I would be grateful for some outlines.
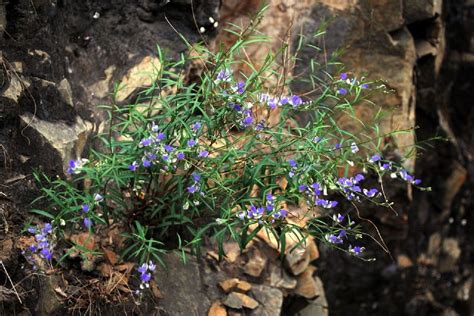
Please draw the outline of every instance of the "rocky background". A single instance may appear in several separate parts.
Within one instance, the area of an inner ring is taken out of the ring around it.
[[[366,210],[363,215],[377,224],[390,250],[391,256],[378,249],[368,251],[378,260],[371,263],[358,261],[310,241],[306,247],[287,255],[282,263],[273,241],[261,234],[242,256],[233,243],[226,244],[227,258],[219,262],[212,244],[207,245],[202,258],[192,260],[184,266],[174,254],[165,258],[172,270],[158,272],[156,277],[159,288],[154,294],[156,300],[140,306],[107,301],[93,309],[73,310],[71,301],[77,291],[58,278],[26,278],[21,268],[23,262],[18,249],[18,238],[32,201],[38,196],[38,189],[31,174],[33,169],[40,169],[53,176],[63,174],[68,159],[86,155],[92,137],[104,128],[104,117],[97,105],[110,103],[115,81],[128,85],[117,94],[116,103],[133,102],[136,89],[151,84],[144,74],[157,68],[156,44],[176,55],[187,50],[176,34],[181,33],[192,43],[203,40],[212,46],[215,42],[232,43],[233,38],[221,30],[227,22],[243,25],[249,23],[248,15],[261,8],[262,0],[171,0],[109,1],[89,0],[0,0],[0,261],[0,314],[43,315],[73,313],[107,314],[208,315],[382,315],[472,315],[474,311],[473,276],[473,241],[474,133],[470,125],[474,120],[474,1],[468,0],[272,0],[259,29],[274,38],[273,42],[249,48],[248,53],[253,62],[258,63],[269,49],[274,49],[287,41],[294,49],[298,32],[309,36],[323,20],[332,18],[326,36],[315,43],[324,48],[325,56],[342,48],[341,58],[349,72],[358,74],[368,72],[371,78],[385,80],[394,93],[375,100],[392,114],[384,121],[384,130],[419,126],[414,135],[391,139],[395,155],[403,153],[405,146],[438,135],[447,139],[435,142],[407,163],[425,183],[433,188],[432,192],[412,191],[404,186],[391,186],[389,194],[397,203],[398,215],[382,210]],[[313,51],[303,50],[293,72],[304,72]],[[190,81],[200,72],[199,64],[184,68]],[[358,115],[363,119],[371,116],[371,108],[359,108]],[[21,305],[8,276],[20,291]],[[305,92],[305,85],[295,85],[292,90]]]

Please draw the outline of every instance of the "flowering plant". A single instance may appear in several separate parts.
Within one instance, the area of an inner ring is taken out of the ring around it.
[[[71,161],[68,168],[69,180],[55,179],[44,191],[54,204],[56,212],[35,211],[52,219],[52,224],[58,227],[68,226],[92,231],[115,222],[124,222],[130,232],[126,234],[129,244],[123,255],[136,258],[144,264],[139,269],[142,289],[147,286],[155,266],[151,260],[158,262],[168,243],[178,248],[189,247],[197,252],[205,236],[214,237],[219,246],[219,254],[223,255],[223,242],[230,239],[236,240],[243,249],[261,229],[276,237],[284,253],[286,235],[293,234],[303,241],[309,236],[357,256],[362,256],[365,248],[358,241],[365,234],[355,222],[357,204],[371,203],[381,207],[392,207],[383,190],[382,179],[386,174],[414,185],[421,183],[399,164],[383,158],[383,136],[379,132],[380,111],[373,119],[372,125],[360,122],[361,128],[357,133],[342,129],[336,121],[339,114],[349,115],[359,122],[353,111],[384,85],[339,70],[334,76],[327,73],[315,81],[316,68],[310,74],[316,92],[312,97],[289,92],[292,83],[286,76],[289,69],[280,69],[276,57],[270,54],[263,65],[246,75],[232,70],[238,66],[238,56],[245,46],[265,39],[254,35],[247,29],[239,32],[239,40],[229,49],[214,53],[203,47],[192,47],[201,56],[207,56],[199,83],[186,84],[180,71],[192,57],[170,60],[159,48],[158,53],[161,64],[152,86],[139,94],[134,105],[109,105],[109,132],[100,136],[105,149],[91,152],[89,159]],[[305,125],[298,124],[297,117],[311,112],[313,119]],[[380,180],[378,186],[365,184],[369,177]],[[285,82],[269,89],[272,82]]]

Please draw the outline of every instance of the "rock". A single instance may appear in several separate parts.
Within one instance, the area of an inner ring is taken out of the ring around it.
[[[20,97],[25,89],[29,88],[30,84],[28,81],[17,75],[11,75],[9,81],[10,79],[10,81],[6,90],[1,93],[0,96],[7,98],[17,103],[19,102]]]
[[[45,315],[64,314],[60,311],[63,306],[64,308],[64,303],[58,296],[54,289],[58,288],[62,288],[60,285],[60,277],[56,275],[46,275],[40,276],[38,278],[40,285],[38,293],[38,298],[35,309],[35,315]]]
[[[328,303],[326,298],[323,284],[319,277],[314,277],[314,280],[320,294],[317,298],[308,301],[308,304],[296,313],[295,316],[328,316]]]
[[[281,313],[283,302],[283,293],[278,289],[269,286],[263,285],[255,285],[252,291],[256,300],[261,304],[253,313],[254,315],[269,316],[280,315]]]
[[[65,78],[59,82],[57,89],[58,87],[58,92],[59,92],[62,98],[66,103],[72,107],[73,107],[73,99],[72,90],[69,81]]]
[[[238,309],[244,308],[253,309],[257,308],[260,305],[257,301],[250,297],[244,294],[236,292],[232,292],[227,296],[223,302],[224,305],[231,308]]]
[[[316,297],[321,294],[318,285],[313,277],[313,273],[315,272],[316,268],[313,266],[309,266],[306,270],[297,277],[297,286],[295,290],[295,294],[302,296],[308,299],[312,299]]]
[[[225,307],[223,306],[221,302],[217,301],[213,303],[210,308],[207,315],[210,316],[227,316],[227,312]]]
[[[310,262],[310,258],[309,249],[303,245],[302,245],[295,249],[291,249],[285,256],[285,261],[286,265],[291,273],[296,276],[302,273],[307,269]]]
[[[403,14],[407,24],[409,24],[418,21],[429,19],[433,17],[437,14],[441,14],[442,8],[442,0],[404,0],[403,3]]]
[[[249,275],[255,277],[259,277],[262,273],[265,267],[267,262],[267,257],[266,259],[256,247],[253,252],[250,256],[249,260],[245,266],[244,267],[244,272]]]
[[[29,113],[26,113],[20,116],[25,127],[25,131],[31,142],[32,149],[37,148],[38,156],[33,159],[40,160],[39,164],[52,168],[56,167],[50,165],[57,163],[61,164],[61,169],[65,172],[68,167],[69,160],[74,160],[81,157],[93,128],[92,123],[82,120],[78,115],[74,123],[70,125],[63,122],[53,122],[41,120]]]
[[[156,281],[161,291],[162,298],[159,304],[171,315],[206,315],[211,304],[207,296],[205,295],[206,291],[202,279],[201,270],[196,258],[189,256],[186,263],[183,263],[180,256],[174,253],[169,253],[162,257],[167,268],[158,268],[155,274]]]
[[[225,242],[223,245],[225,256],[225,260],[229,262],[229,263],[233,263],[236,261],[240,254],[240,248],[237,242],[233,241],[229,241],[231,242]]]
[[[139,88],[143,88],[151,86],[157,78],[160,71],[161,65],[159,59],[155,56],[146,56],[140,60],[133,66],[130,68],[120,81],[120,87],[116,96],[116,100],[119,102],[123,102],[135,91]]]
[[[297,280],[291,276],[283,269],[276,263],[276,264],[271,266],[270,275],[270,285],[276,287],[281,288],[286,290],[290,290],[295,289],[297,284]]]
[[[447,272],[451,272],[455,271],[458,267],[457,262],[461,255],[461,250],[459,246],[458,240],[453,238],[446,238],[442,244],[442,250],[439,263],[439,271],[442,273]]]
[[[232,291],[233,290],[239,290],[243,292],[247,292],[248,291],[252,288],[251,284],[245,281],[241,280],[237,278],[231,278],[233,279],[229,279],[219,282],[219,285],[224,292],[228,293]]]

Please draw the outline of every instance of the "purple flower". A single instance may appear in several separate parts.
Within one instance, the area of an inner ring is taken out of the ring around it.
[[[193,172],[192,175],[193,179],[195,182],[199,182],[201,178],[201,177],[197,172]]]
[[[245,83],[241,81],[239,81],[236,85],[231,88],[239,94],[243,94],[244,93]]]
[[[363,189],[363,193],[368,197],[370,198],[375,196],[378,192],[378,190],[374,188],[373,189],[367,190],[368,189]]]
[[[208,151],[204,150],[203,150],[199,152],[198,156],[199,158],[203,158],[208,157],[209,153]]]
[[[391,163],[384,163],[380,165],[380,170],[383,171],[391,169],[392,165],[391,167]]]
[[[157,134],[156,137],[157,141],[160,141],[166,138],[166,134],[161,132]]]
[[[413,182],[413,184],[417,185],[421,184],[422,180],[420,179],[415,179]]]
[[[340,222],[344,221],[345,217],[344,215],[338,214],[337,215],[333,215],[333,220],[338,223],[342,223]]]
[[[311,188],[312,188],[315,194],[316,195],[320,195],[321,193],[320,187],[321,189],[321,187],[319,183],[313,183],[312,185],[311,183]]]
[[[327,241],[333,244],[342,244],[343,242],[343,240],[339,237],[332,234],[328,235],[325,236],[325,237]]]
[[[142,274],[146,273],[148,269],[148,265],[145,263],[144,263],[136,270]]]
[[[152,144],[152,140],[149,138],[145,138],[144,140],[143,138],[139,144],[139,147],[146,147],[151,145]]]
[[[338,94],[343,95],[347,94],[348,92],[348,90],[344,88],[340,88],[339,90],[338,88]]]
[[[359,149],[356,143],[354,141],[351,145],[351,149],[352,153],[356,153],[360,150]]]
[[[31,226],[26,230],[30,233],[33,234],[34,234],[38,231],[37,230],[35,227]]]
[[[347,77],[347,73],[341,73],[340,76],[341,81],[342,80],[346,80],[348,76]]]
[[[280,100],[280,104],[283,105],[288,104],[290,102],[288,98],[289,97],[284,97]]]
[[[412,182],[414,181],[414,177],[408,173],[405,169],[401,169],[399,172],[401,178],[406,181],[408,182]]]
[[[185,154],[181,152],[178,152],[176,156],[177,159],[179,160],[183,160],[185,158]]]
[[[338,143],[335,145],[335,150],[338,150],[342,148],[342,144]]]
[[[199,189],[200,188],[196,185],[194,184],[192,185],[188,187],[187,186],[187,191],[192,194],[196,193]]]
[[[188,148],[189,147],[193,147],[193,146],[197,145],[197,141],[193,139],[191,139],[187,141]]]
[[[338,237],[342,239],[342,238],[346,237],[347,234],[345,230],[340,230]]]
[[[269,108],[273,110],[274,109],[278,106],[278,103],[276,99],[274,98],[268,100],[268,106],[271,107]]]
[[[45,248],[41,250],[40,253],[43,258],[47,260],[51,260],[52,258],[52,254],[50,250],[46,248]]]
[[[351,246],[349,247],[349,251],[355,255],[359,255],[363,253],[365,250],[365,248],[363,247],[357,246],[353,247]]]
[[[289,167],[296,168],[297,166],[297,164],[295,160],[291,159],[287,161],[289,162],[287,163],[291,166]]]
[[[291,96],[290,102],[293,107],[294,108],[295,108],[302,104],[303,102],[301,98],[302,97],[296,96],[298,95],[295,95]]]
[[[195,123],[191,125],[191,129],[195,132],[199,130],[202,126],[203,125],[199,122],[195,122]]]
[[[381,160],[381,159],[380,155],[376,154],[374,154],[369,160],[369,162],[373,163],[378,161]]]
[[[219,71],[216,78],[219,81],[226,81],[226,82],[231,80],[231,76],[232,74],[231,70],[227,69],[223,69]]]
[[[88,217],[85,217],[83,221],[84,226],[88,229],[90,229],[91,228],[93,224],[92,220]]]
[[[254,120],[252,116],[250,115],[248,116],[246,116],[242,121],[242,125],[245,127],[247,127],[252,124]]]
[[[364,89],[368,89],[369,88],[369,84],[365,83],[361,85],[361,88]]]
[[[67,173],[70,174],[74,173],[75,169],[77,165],[75,160],[70,160],[69,162],[69,166],[67,170]]]
[[[151,279],[151,274],[149,273],[142,273],[140,276],[140,280],[144,283],[148,283]]]
[[[86,204],[84,204],[80,207],[82,208],[82,212],[85,213],[89,212],[90,208],[90,206]]]
[[[162,157],[163,161],[168,161],[169,159],[169,155],[167,154],[163,154]]]
[[[236,111],[239,112],[242,110],[242,106],[240,104],[234,103],[229,103],[229,106]]]
[[[138,164],[135,160],[133,163],[128,166],[128,169],[132,171],[136,171],[138,166]]]
[[[174,149],[174,147],[170,145],[166,144],[164,147],[164,150],[169,153],[170,151],[171,153]]]
[[[31,245],[30,244],[29,249],[31,252],[36,252],[38,249],[39,248],[35,245]]]
[[[298,186],[298,190],[301,191],[306,191],[307,187],[305,184],[301,184]]]
[[[43,228],[42,231],[43,234],[49,234],[51,233],[53,229],[52,224],[48,223],[45,223]]]
[[[143,167],[147,168],[151,166],[151,161],[147,160],[148,159],[143,159]]]
[[[266,197],[267,201],[271,202],[272,201],[274,200],[274,196],[270,193],[267,193]]]
[[[365,178],[362,174],[358,174],[354,177],[355,183],[359,183],[361,181],[365,179]]]

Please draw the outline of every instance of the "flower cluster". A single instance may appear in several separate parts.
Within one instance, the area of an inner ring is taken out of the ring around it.
[[[70,175],[74,174],[78,174],[81,172],[81,168],[89,161],[86,159],[77,159],[75,160],[70,160],[68,164],[68,169],[67,167],[66,173]]]
[[[38,269],[36,258],[40,257],[42,259],[48,262],[52,260],[53,254],[53,244],[52,244],[54,237],[53,231],[53,227],[51,223],[45,223],[42,228],[38,225],[37,227],[31,226],[26,230],[31,234],[33,234],[36,242],[28,247],[28,252],[25,251],[23,254],[26,255],[26,259],[33,265],[33,269]],[[33,256],[36,254],[38,256]]]
[[[93,198],[93,203],[89,204],[85,204],[87,203],[81,205],[81,212],[84,216],[83,221],[84,226],[88,229],[90,229],[93,225],[93,221],[90,216],[90,212],[95,205],[101,203],[104,199],[104,198],[101,194],[97,193],[96,193]]]
[[[237,216],[241,221],[246,219],[251,220],[257,220],[261,225],[266,221],[270,223],[274,223],[277,220],[286,218],[288,214],[288,211],[284,209],[280,209],[276,212],[276,206],[275,204],[276,200],[274,196],[269,192],[266,196],[266,201],[265,206],[257,207],[253,205],[246,211],[242,211],[237,214]]]
[[[412,175],[409,174],[408,171],[402,168],[396,169],[396,167],[394,172],[393,170],[392,162],[389,161],[387,162],[382,161],[382,159],[380,155],[376,154],[371,157],[367,160],[371,163],[378,163],[378,166],[381,171],[393,171],[390,176],[393,178],[399,178],[407,182],[412,184],[417,185],[421,184],[421,179],[417,179]]]
[[[246,91],[247,85],[245,82],[239,81],[233,84],[234,80],[230,69],[223,69],[218,72],[214,81],[221,88],[222,95],[228,99],[228,106],[232,109],[235,116],[235,120],[241,128],[245,129],[252,126],[258,131],[263,129],[264,123],[258,122],[252,110],[255,103],[259,103],[267,106],[272,110],[280,106],[291,106],[294,110],[304,104],[304,103],[301,97],[297,95],[274,97],[266,93],[258,93],[254,98],[251,94],[243,95]]]
[[[354,224],[350,220],[346,228],[340,229],[336,233],[326,234],[325,237],[326,241],[331,244],[340,246],[344,244],[344,240],[348,238],[346,229],[351,230],[351,226]],[[365,249],[364,247],[356,246],[349,245],[348,249],[349,253],[351,253],[357,256],[361,255]],[[338,214],[333,216],[333,221],[340,227],[345,219],[345,215]]]
[[[318,206],[325,208],[333,208],[337,206],[338,202],[334,200],[333,201],[325,199],[319,198],[322,193],[321,185],[318,183],[312,183],[311,185],[301,184],[298,186],[298,190],[303,193],[306,197],[306,200],[307,204],[311,205]]]
[[[152,275],[156,268],[156,266],[151,260],[147,263],[144,263],[137,269],[140,274],[139,278],[140,278],[141,283],[140,284],[140,289],[142,290],[146,288],[149,288],[149,283],[152,279]],[[139,290],[136,292],[139,293]]]
[[[338,84],[339,89],[338,87],[337,93],[341,95],[345,95],[349,93],[352,89],[356,87],[360,89],[367,89],[369,88],[369,84],[365,82],[363,82],[365,78],[362,77],[360,81],[356,78],[354,78],[350,79],[347,73],[346,74],[345,72],[340,74]]]
[[[180,140],[176,140],[167,142],[167,134],[160,130],[158,126],[152,123],[148,131],[148,136],[140,140],[138,147],[144,149],[143,155],[140,162],[134,161],[127,168],[132,171],[136,171],[141,166],[145,168],[149,168],[155,165],[159,165],[164,170],[168,171],[171,169],[175,169],[178,162],[184,160],[189,153],[190,157],[205,158],[209,156],[209,152],[202,146],[200,146],[197,136],[197,132],[202,128],[202,122],[194,122],[191,126],[192,136],[180,144]]]

